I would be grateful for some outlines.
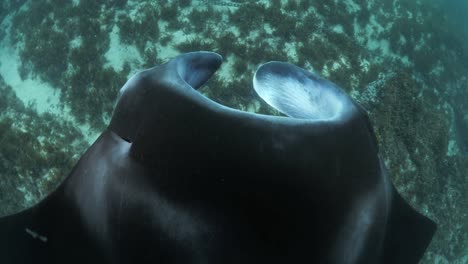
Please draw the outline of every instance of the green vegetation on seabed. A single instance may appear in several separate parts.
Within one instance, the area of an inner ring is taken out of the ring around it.
[[[16,211],[20,208],[30,206],[36,203],[40,198],[54,190],[57,186],[69,172],[86,148],[82,135],[73,123],[59,119],[50,113],[39,114],[34,111],[31,105],[25,106],[16,96],[12,88],[6,84],[0,75],[0,143],[1,147],[0,156],[0,201],[1,215],[10,212]]]
[[[193,1],[183,0],[148,2],[133,1],[49,0],[45,1],[30,1],[21,9],[13,4],[21,1],[6,1],[0,8],[1,19],[11,13],[11,25],[0,31],[1,40],[9,36],[13,46],[18,47],[21,63],[18,70],[22,78],[38,78],[60,91],[62,107],[68,107],[78,124],[88,124],[93,131],[101,131],[110,116],[118,91],[131,72],[158,64],[179,53],[197,50],[212,50],[224,55],[225,62],[221,71],[200,90],[214,100],[235,108],[277,115],[254,95],[251,82],[253,73],[259,64],[271,60],[288,61],[321,74],[335,82],[365,106],[373,120],[383,156],[397,187],[408,201],[439,224],[439,228],[423,262],[460,263],[468,250],[468,225],[465,220],[468,209],[468,157],[449,151],[453,146],[454,135],[451,124],[454,111],[466,111],[466,107],[456,106],[452,102],[468,102],[467,84],[468,52],[461,35],[453,31],[447,14],[426,2],[397,0],[373,1],[338,1],[272,0],[267,3],[260,1]],[[1,215],[16,211],[35,202],[56,187],[85,148],[84,139],[74,124],[59,120],[53,115],[35,113],[30,106],[23,106],[8,85],[1,81],[0,110],[0,174],[1,180],[0,191]],[[106,55],[116,33],[121,47],[136,49],[135,58],[124,60],[119,66],[110,64]]]

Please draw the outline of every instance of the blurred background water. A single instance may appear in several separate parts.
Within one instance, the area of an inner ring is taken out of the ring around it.
[[[184,0],[142,1],[46,0],[42,1],[3,0],[0,9],[0,216],[19,211],[34,204],[53,190],[66,176],[79,157],[105,127],[111,114],[118,91],[128,77],[139,70],[161,63],[183,52],[201,50],[215,51],[223,55],[225,62],[220,71],[201,91],[209,97],[228,106],[248,111],[274,114],[253,92],[251,81],[253,73],[259,64],[271,60],[288,61],[318,73],[338,84],[369,111],[387,165],[397,188],[413,206],[439,224],[439,229],[421,263],[468,263],[468,17],[468,2],[459,0],[442,1],[374,0],[317,1],[311,0],[236,1]]]
[[[447,1],[435,0],[435,3],[440,6],[437,7],[444,10],[453,21],[456,26],[450,31],[456,32],[457,30],[466,35],[468,35],[468,17],[466,12],[468,9],[468,2],[461,0],[449,0]]]

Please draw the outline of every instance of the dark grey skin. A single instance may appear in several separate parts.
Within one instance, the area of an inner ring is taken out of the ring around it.
[[[431,240],[436,227],[432,221],[412,209],[395,191],[378,152],[377,143],[366,113],[335,85],[298,67],[286,63],[272,62],[262,65],[254,77],[254,88],[264,100],[289,117],[276,117],[244,112],[217,104],[196,91],[221,66],[222,56],[208,52],[195,52],[180,55],[167,63],[136,74],[122,88],[110,125],[82,157],[68,177],[57,190],[36,206],[21,213],[0,219],[0,258],[7,263],[267,263],[417,263]]]

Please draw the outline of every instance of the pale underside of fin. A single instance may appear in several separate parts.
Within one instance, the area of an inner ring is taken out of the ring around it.
[[[336,118],[343,110],[348,99],[333,83],[323,79],[316,75],[294,65],[282,62],[269,62],[260,66],[255,75],[253,80],[254,88],[258,95],[270,105],[287,116],[304,119],[323,120],[328,120]]]

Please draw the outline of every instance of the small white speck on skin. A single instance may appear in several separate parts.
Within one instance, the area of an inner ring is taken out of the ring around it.
[[[39,239],[41,241],[45,243],[49,240],[48,239],[46,236],[43,236],[34,231],[30,230],[32,229],[27,228],[26,227],[25,232],[35,239]]]

